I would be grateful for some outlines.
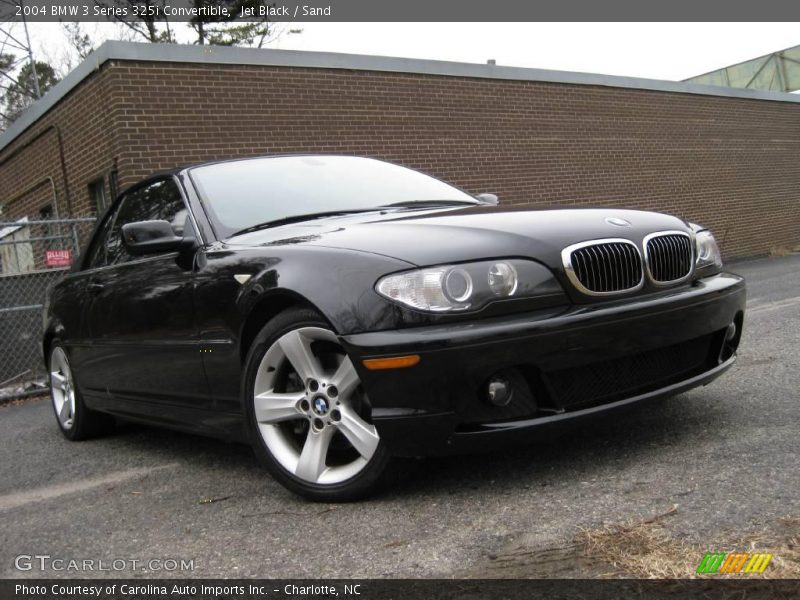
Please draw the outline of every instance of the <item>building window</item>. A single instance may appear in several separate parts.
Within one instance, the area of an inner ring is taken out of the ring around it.
[[[43,207],[39,211],[39,221],[52,221],[54,218],[53,208],[51,204]],[[54,226],[53,222],[43,223],[42,229],[44,236],[51,237],[55,235]]]
[[[107,202],[106,198],[104,180],[102,177],[89,183],[88,187],[90,199],[94,206],[98,216],[103,214],[107,206]]]

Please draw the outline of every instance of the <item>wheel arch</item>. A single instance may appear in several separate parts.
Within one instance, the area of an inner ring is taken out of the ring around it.
[[[51,330],[45,332],[42,343],[42,355],[45,366],[47,368],[49,360],[49,356],[50,352],[53,342],[56,338],[55,332]]]
[[[42,339],[42,358],[46,369],[49,368],[49,362],[50,354],[54,341],[62,339],[64,331],[63,326],[57,323],[51,323],[45,330]]]
[[[240,361],[243,365],[254,340],[263,327],[277,315],[291,308],[306,308],[316,311],[330,324],[330,319],[315,305],[306,298],[296,292],[285,289],[278,289],[266,293],[261,296],[250,306],[242,326],[239,341]],[[332,329],[336,332],[336,328],[331,324]]]

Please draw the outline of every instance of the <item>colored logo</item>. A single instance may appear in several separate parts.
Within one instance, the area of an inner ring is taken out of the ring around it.
[[[321,398],[322,397],[317,397],[314,401],[314,408],[316,413],[320,415],[326,414],[328,410],[328,404],[325,399]]]
[[[766,568],[774,555],[767,553],[720,553],[706,553],[696,570],[697,574],[729,574],[752,573],[762,573]]]

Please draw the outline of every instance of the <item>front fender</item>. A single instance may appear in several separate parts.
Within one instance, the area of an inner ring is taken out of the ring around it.
[[[342,335],[395,327],[398,319],[398,308],[377,294],[374,289],[375,282],[386,273],[409,268],[410,264],[400,260],[379,255],[347,250],[313,247],[270,247],[252,249],[212,251],[206,254],[206,264],[200,269],[204,276],[200,279],[198,311],[205,312],[208,319],[215,320],[214,314],[223,315],[228,332],[241,340],[241,328],[255,307],[274,298],[291,298],[314,307],[329,321],[336,332]],[[225,302],[225,298],[233,298],[233,303]],[[199,313],[201,323],[207,320]]]

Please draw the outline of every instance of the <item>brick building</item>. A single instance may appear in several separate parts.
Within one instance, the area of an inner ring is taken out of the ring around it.
[[[535,206],[600,205],[661,210],[706,224],[715,231],[727,256],[763,254],[800,245],[800,95],[738,90],[671,82],[504,67],[351,55],[193,46],[172,46],[106,42],[0,137],[0,220],[94,215],[120,190],[152,172],[184,164],[229,157],[275,153],[316,152],[371,155],[420,169],[474,192],[498,192],[502,202]]]

